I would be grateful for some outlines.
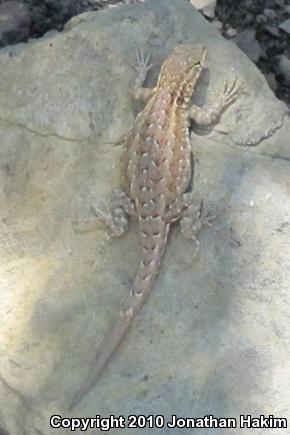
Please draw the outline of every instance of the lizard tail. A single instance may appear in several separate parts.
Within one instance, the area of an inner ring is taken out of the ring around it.
[[[130,292],[123,305],[118,317],[113,326],[109,334],[104,338],[99,347],[96,357],[93,362],[87,378],[79,391],[75,395],[68,409],[73,409],[94,386],[100,374],[107,364],[113,354],[118,348],[127,332],[132,322],[132,320],[140,310],[149,296],[154,281],[156,277],[165,247],[169,230],[169,224],[164,224],[159,227],[159,232],[152,235],[141,231],[141,238],[143,233],[144,240],[141,240],[143,249],[143,257]]]

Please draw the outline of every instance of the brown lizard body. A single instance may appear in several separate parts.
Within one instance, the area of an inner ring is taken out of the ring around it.
[[[187,238],[191,238],[198,244],[195,236],[203,224],[200,218],[200,205],[191,193],[186,193],[192,174],[191,149],[188,130],[190,118],[199,124],[207,125],[218,119],[224,109],[237,99],[239,89],[234,81],[231,87],[226,86],[219,102],[207,111],[191,105],[191,97],[204,63],[206,51],[204,47],[198,44],[184,44],[176,47],[173,52],[163,64],[155,89],[140,88],[146,77],[146,73],[151,67],[143,55],[137,57],[139,74],[134,91],[135,97],[149,100],[144,109],[137,117],[133,126],[125,141],[121,161],[121,170],[123,189],[114,191],[109,214],[97,209],[96,214],[111,228],[113,235],[122,235],[127,228],[129,215],[138,221],[142,251],[142,259],[130,292],[110,333],[101,344],[92,368],[85,384],[75,396],[70,406],[71,410],[94,385],[98,376],[122,341],[134,317],[139,311],[149,295],[152,285],[157,274],[169,231],[170,224],[180,219],[182,231]]]

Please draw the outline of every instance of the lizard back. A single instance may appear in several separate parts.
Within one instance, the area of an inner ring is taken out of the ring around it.
[[[135,203],[138,217],[154,218],[155,214],[164,217],[169,206],[176,198],[186,191],[191,177],[191,150],[188,130],[189,124],[187,111],[189,106],[193,89],[201,71],[203,52],[203,47],[199,45],[185,44],[178,46],[163,64],[157,83],[149,100],[142,112],[137,117],[132,129],[126,139],[124,145],[123,154],[121,158],[121,171],[123,184],[126,191]]]

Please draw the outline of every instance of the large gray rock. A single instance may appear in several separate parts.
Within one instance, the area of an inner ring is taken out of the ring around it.
[[[119,182],[120,137],[128,130],[140,106],[132,102],[129,91],[135,72],[133,68],[136,44],[151,52],[154,65],[148,84],[154,84],[162,62],[177,43],[183,41],[204,41],[209,51],[206,69],[193,101],[206,106],[216,99],[226,79],[237,77],[245,84],[246,92],[224,115],[221,122],[207,132],[192,133],[192,142],[196,158],[196,191],[203,195],[206,209],[218,215],[213,228],[204,230],[200,237],[201,249],[194,259],[194,248],[174,227],[154,291],[125,340],[94,388],[71,414],[75,416],[154,414],[200,417],[209,413],[221,417],[237,417],[241,414],[289,416],[290,396],[289,352],[290,278],[289,218],[290,214],[289,125],[285,105],[275,98],[260,72],[235,45],[224,40],[186,0],[152,1],[89,14],[71,23],[67,32],[0,50],[0,177],[1,181],[0,202],[1,218],[0,259],[0,426],[12,435],[66,433],[71,431],[49,428],[51,414],[70,416],[67,407],[75,392],[83,383],[99,343],[111,324],[133,278],[133,270],[138,267],[139,248],[136,224],[122,239],[107,241],[103,224],[82,225],[82,221],[91,218],[90,205],[107,196]],[[225,434],[224,429],[192,430],[187,433]],[[267,435],[285,434],[287,430],[267,429]],[[226,434],[251,434],[252,430],[237,429]],[[158,429],[145,428],[141,433],[156,434]]]

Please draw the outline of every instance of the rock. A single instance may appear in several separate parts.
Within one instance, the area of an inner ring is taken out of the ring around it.
[[[263,12],[264,16],[265,16],[271,20],[275,20],[277,16],[276,12],[273,9],[265,8]]]
[[[278,28],[275,26],[267,25],[263,28],[272,35],[276,37],[280,37],[280,32]]]
[[[233,40],[238,46],[253,62],[257,62],[262,54],[263,53],[259,43],[256,39],[255,37],[256,33],[255,30],[251,29],[245,29],[236,36]]]
[[[276,74],[270,73],[266,74],[265,73],[265,77],[267,81],[267,82],[272,90],[275,92],[276,92],[277,88],[277,83],[275,75]]]
[[[266,23],[268,21],[266,16],[261,14],[260,14],[256,16],[256,19],[257,23],[262,24]]]
[[[226,35],[227,37],[232,38],[236,36],[237,34],[237,30],[233,28],[229,27],[226,31]]]
[[[285,1],[283,0],[274,0],[274,2],[277,6],[282,8],[284,5]]]
[[[250,13],[247,13],[244,19],[243,25],[248,25],[252,23],[254,21],[255,15],[249,12]]]
[[[212,18],[214,18],[215,14],[216,2],[216,0],[190,0],[191,4],[198,10],[202,12],[205,16]]]
[[[279,71],[283,77],[285,82],[289,85],[290,85],[290,59],[285,55],[283,54],[278,56],[279,60],[278,67],[279,67]]]
[[[253,2],[254,4],[253,0],[245,0],[244,5],[246,6],[244,7],[251,10],[253,6]]]
[[[50,9],[53,13],[53,14],[57,13],[60,15],[64,17],[69,16],[76,12],[83,7],[82,3],[86,3],[84,1],[80,0],[46,0],[42,3],[44,3],[46,7]],[[37,0],[36,3],[37,5]]]
[[[191,416],[209,415],[239,417],[241,410],[244,414],[284,416],[290,408],[289,383],[290,252],[289,199],[290,173],[289,124],[285,105],[274,96],[262,74],[232,42],[226,40],[185,0],[150,0],[142,4],[129,5],[100,12],[65,32],[44,37],[32,42],[3,48],[0,52],[0,211],[0,355],[0,427],[11,435],[69,433],[67,429],[52,429],[48,423],[54,414],[66,417],[148,414]],[[140,259],[139,237],[135,222],[123,238],[107,241],[105,227],[92,219],[91,226],[81,229],[81,222],[89,220],[91,205],[106,199],[113,188],[119,185],[120,138],[128,131],[139,108],[132,100],[130,91],[136,72],[134,68],[136,44],[151,52],[153,66],[147,81],[148,86],[154,86],[162,62],[178,42],[199,40],[208,47],[208,58],[193,101],[205,108],[217,101],[227,79],[230,85],[236,76],[245,89],[239,100],[223,114],[221,122],[199,136],[192,130],[192,144],[196,160],[194,190],[204,198],[204,211],[217,215],[213,228],[205,228],[200,235],[200,253],[195,257],[195,245],[181,236],[178,227],[172,229],[167,251],[151,296],[122,344],[92,390],[73,412],[67,411],[68,404],[93,365],[97,346],[110,327],[129,288]],[[155,434],[158,430],[147,428],[142,433]],[[110,435],[120,435],[120,429],[111,429]],[[234,435],[244,435],[245,431],[237,429]],[[92,428],[86,432],[91,435],[99,430]]]
[[[279,25],[279,28],[288,34],[290,34],[290,18],[289,18]]]
[[[19,1],[11,0],[12,1],[7,1],[0,4],[0,46],[4,46],[10,44],[14,44],[21,41],[25,41],[29,34],[30,14],[27,6]]]

